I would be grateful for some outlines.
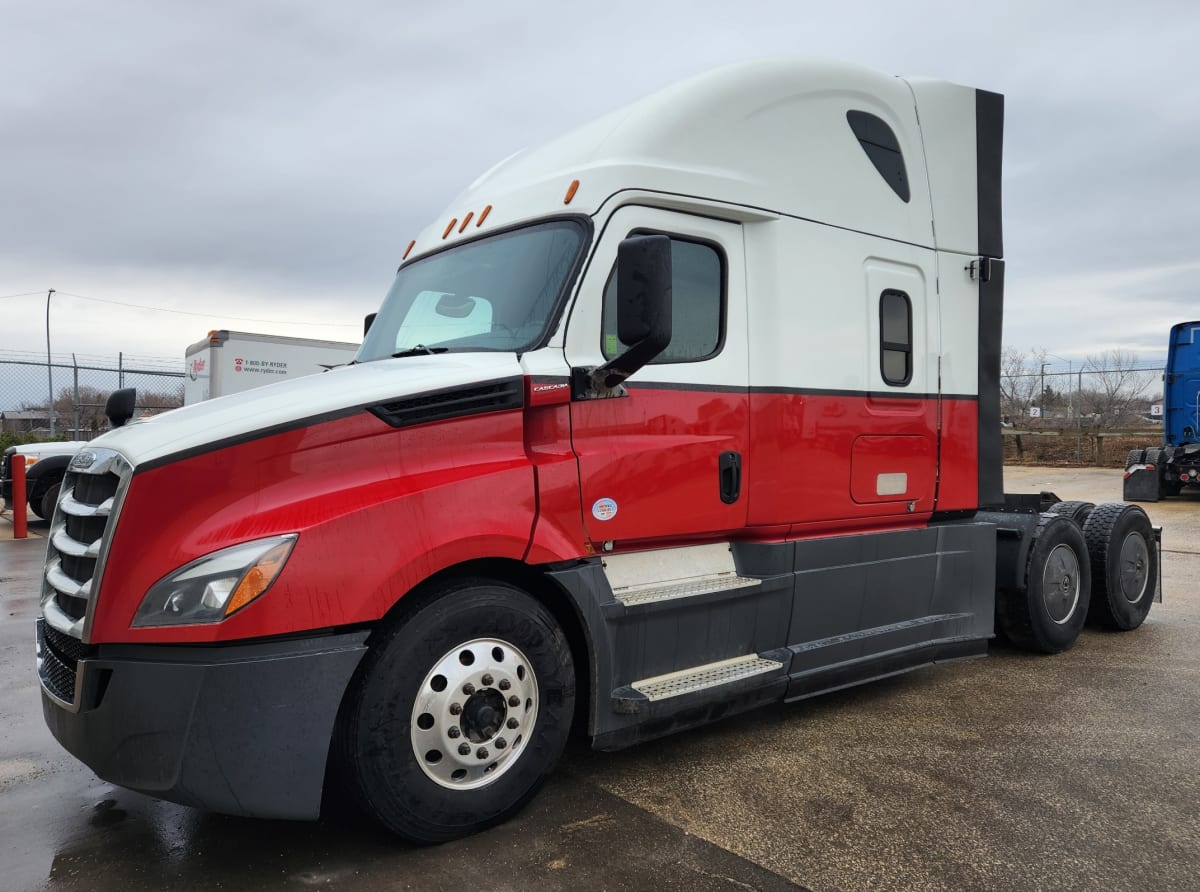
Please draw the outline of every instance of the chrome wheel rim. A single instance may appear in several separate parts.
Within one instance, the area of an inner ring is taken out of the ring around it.
[[[1142,599],[1149,583],[1149,547],[1143,535],[1139,532],[1131,532],[1122,543],[1119,558],[1120,587],[1123,596],[1130,604],[1136,604]]]
[[[1059,625],[1065,624],[1074,614],[1080,595],[1078,558],[1073,548],[1064,544],[1058,544],[1051,552],[1047,559],[1043,574],[1043,599],[1048,615],[1053,622]]]
[[[505,641],[491,638],[470,640],[448,651],[425,676],[415,699],[410,724],[411,743],[418,763],[426,776],[443,788],[458,790],[476,789],[491,783],[513,767],[526,746],[536,723],[539,702],[536,678],[531,663],[519,649]]]

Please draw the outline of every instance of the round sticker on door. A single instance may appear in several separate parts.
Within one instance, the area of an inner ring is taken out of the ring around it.
[[[618,508],[617,503],[610,498],[601,498],[594,503],[592,507],[592,514],[597,520],[604,521],[610,520],[616,515]]]

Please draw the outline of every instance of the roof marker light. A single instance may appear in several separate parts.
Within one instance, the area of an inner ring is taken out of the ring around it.
[[[458,222],[458,218],[452,218],[446,227],[443,233],[442,239],[447,238]]]
[[[580,184],[578,179],[572,181],[567,190],[564,200],[564,204],[570,204]]]
[[[410,242],[402,256],[402,260],[408,259],[407,258],[415,245],[415,239]]]
[[[476,226],[480,227],[492,209],[492,205],[488,204],[484,209],[476,222]]]
[[[462,221],[458,229],[459,234],[463,232],[471,220],[474,214],[474,211],[469,211],[465,216]]]

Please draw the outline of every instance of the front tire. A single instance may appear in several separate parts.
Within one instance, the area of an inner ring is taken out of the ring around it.
[[[438,843],[466,836],[506,820],[531,799],[562,753],[574,713],[574,668],[567,639],[549,611],[527,593],[506,584],[464,579],[409,598],[419,599],[383,630],[361,665],[342,716],[342,753],[359,802],[388,829],[414,842]]]
[[[61,487],[61,482],[55,482],[46,491],[41,498],[37,512],[47,523],[51,522],[53,519]]]

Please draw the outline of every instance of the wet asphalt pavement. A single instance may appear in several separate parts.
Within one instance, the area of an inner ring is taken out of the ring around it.
[[[1087,629],[1074,650],[1049,658],[993,647],[990,658],[935,667],[790,706],[778,706],[614,754],[594,753],[575,743],[542,793],[516,820],[480,836],[435,848],[407,848],[352,812],[337,808],[316,824],[257,821],[202,813],[107,785],[64,753],[43,725],[33,661],[32,630],[43,542],[12,540],[7,514],[0,522],[0,890],[281,889],[816,889],[1196,889],[1200,884],[1200,494],[1144,507],[1163,528],[1165,597],[1140,630],[1121,635]],[[1009,491],[1053,490],[1066,499],[1120,500],[1120,471],[1009,468],[1005,479]]]

